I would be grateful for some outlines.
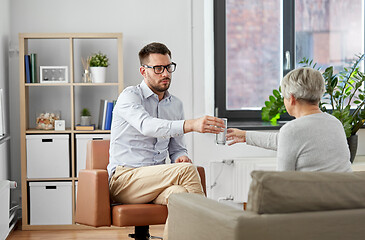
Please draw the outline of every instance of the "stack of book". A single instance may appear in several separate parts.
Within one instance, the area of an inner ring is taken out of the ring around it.
[[[77,124],[79,125],[76,125],[75,129],[78,130],[95,130],[95,124],[89,125],[83,125]]]
[[[117,101],[109,101],[102,99],[100,102],[99,120],[98,125],[98,129],[103,130],[111,130],[112,114],[113,109],[116,102]]]
[[[25,67],[25,83],[35,83],[39,82],[37,78],[37,69],[36,58],[36,54],[34,53],[29,54],[31,55],[24,55]]]

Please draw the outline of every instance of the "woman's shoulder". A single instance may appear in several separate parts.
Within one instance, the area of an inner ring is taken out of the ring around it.
[[[293,120],[285,124],[281,129],[281,130],[286,131],[291,131],[294,129],[298,131],[301,129],[304,131],[312,130],[318,128],[324,128],[327,126],[332,128],[334,126],[342,126],[341,122],[335,117],[327,113],[315,113],[317,114],[313,114],[301,117]]]

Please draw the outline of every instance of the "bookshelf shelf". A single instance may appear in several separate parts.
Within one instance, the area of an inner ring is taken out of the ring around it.
[[[88,108],[92,114],[93,121],[97,126],[101,99],[116,100],[119,94],[123,89],[123,64],[122,33],[19,33],[19,61],[20,83],[20,132],[21,166],[22,214],[22,230],[60,229],[81,229],[86,227],[75,224],[76,182],[77,184],[76,165],[77,152],[76,145],[76,136],[83,134],[109,134],[111,130],[74,130],[79,122],[81,108]],[[66,182],[72,183],[72,223],[64,225],[32,225],[30,221],[30,191],[29,182]],[[27,135],[48,135],[53,136],[68,135],[69,150],[70,176],[63,178],[58,177],[50,178],[43,178],[37,177],[27,178]],[[25,56],[35,52],[37,56],[37,71],[39,72],[40,66],[68,66],[68,83],[38,83],[26,83]],[[82,83],[81,78],[83,70],[81,58],[85,58],[98,50],[108,55],[111,64],[108,68],[106,83]],[[36,115],[42,112],[60,112],[61,118],[66,124],[66,130],[61,131],[49,130],[39,130],[35,128]]]
[[[74,179],[75,178],[70,178],[71,177],[67,178],[27,178],[27,181],[30,182],[40,182],[55,181],[70,181]]]
[[[72,132],[77,133],[87,133],[91,134],[98,133],[110,133],[110,130],[101,130],[95,129],[97,130],[75,130]]]
[[[72,85],[77,86],[117,86],[120,84],[118,83],[75,83]]]
[[[48,83],[44,84],[38,83],[24,83],[25,87],[50,87],[67,86],[117,86],[120,84],[118,83]]]
[[[46,130],[32,129],[28,129],[27,131],[26,129],[26,134],[53,134],[66,133],[70,133],[72,132],[71,129],[67,129],[63,131],[50,130]]]
[[[69,86],[73,85],[69,83],[55,83],[53,84],[49,83],[45,84],[39,83],[25,83],[25,87],[54,87],[65,86]]]

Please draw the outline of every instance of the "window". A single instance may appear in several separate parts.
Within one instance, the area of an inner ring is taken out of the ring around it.
[[[329,65],[341,68],[350,64],[356,55],[364,52],[364,0],[227,0],[215,0],[214,7],[215,72],[215,105],[219,117],[228,117],[230,121],[261,121],[261,109],[274,88],[278,88],[282,76],[297,66],[299,61],[304,57],[312,59],[324,68]],[[289,119],[289,116],[283,116],[282,120]]]

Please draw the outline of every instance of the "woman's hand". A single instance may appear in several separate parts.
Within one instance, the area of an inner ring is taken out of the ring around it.
[[[232,141],[228,143],[229,146],[234,144],[237,143],[242,143],[246,142],[246,131],[237,129],[235,128],[228,128],[227,131],[226,140],[230,141]]]

